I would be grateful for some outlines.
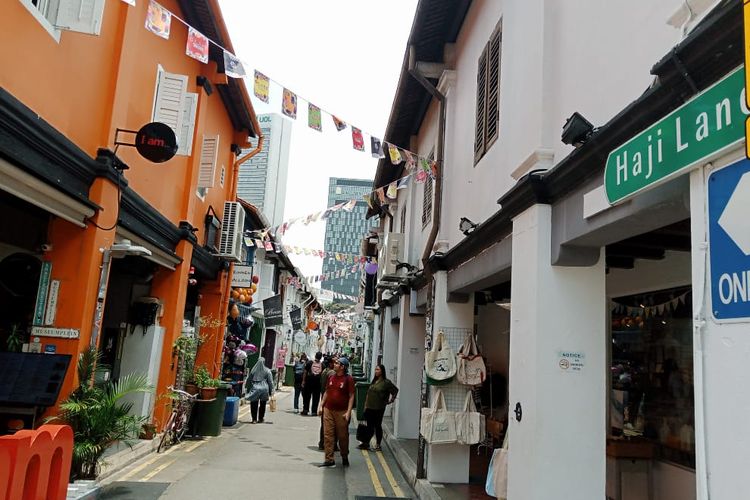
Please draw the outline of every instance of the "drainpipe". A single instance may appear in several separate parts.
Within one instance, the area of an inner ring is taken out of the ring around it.
[[[434,86],[427,80],[419,70],[418,64],[413,64],[414,67],[409,69],[409,74],[416,80],[439,102],[439,123],[436,153],[437,172],[435,175],[435,183],[433,209],[433,221],[431,230],[422,255],[422,262],[424,268],[429,258],[436,239],[438,234],[441,220],[442,186],[444,159],[444,144],[446,113],[446,97]]]

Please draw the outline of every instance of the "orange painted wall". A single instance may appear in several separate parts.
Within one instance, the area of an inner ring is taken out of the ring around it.
[[[106,1],[100,36],[95,36],[63,31],[58,44],[18,0],[4,2],[0,25],[0,45],[6,48],[0,52],[0,85],[93,157],[101,146],[114,150],[115,128],[136,130],[151,120],[159,64],[167,72],[188,75],[188,91],[200,95],[191,157],[177,156],[162,164],[153,164],[139,156],[134,148],[120,147],[116,155],[131,167],[125,173],[129,186],[176,225],[184,219],[197,227],[199,244],[203,244],[203,218],[211,205],[221,218],[224,200],[233,200],[234,154],[229,150],[232,143],[242,143],[246,136],[234,130],[219,93],[208,96],[196,83],[196,76],[216,74],[215,63],[203,64],[185,55],[187,28],[173,18],[170,40],[165,40],[144,29],[148,1],[139,1],[134,8],[121,1]],[[92,224],[83,229],[54,217],[48,232],[54,249],[43,257],[53,262],[51,278],[61,281],[55,327],[81,329],[79,341],[56,339],[44,343],[55,343],[59,353],[77,354],[89,344],[101,258],[100,249],[113,244],[115,232],[98,229]],[[175,380],[170,357],[172,341],[180,334],[192,248],[185,240],[178,245],[177,254],[186,260],[173,271],[159,268],[151,293],[165,301],[165,315],[160,323],[167,329],[160,371],[158,395]],[[196,194],[201,138],[203,134],[220,136],[215,185],[203,201]],[[117,189],[109,180],[96,179],[89,198],[104,209],[94,217],[100,226],[111,226],[117,213]],[[207,292],[201,304],[202,312],[225,320],[229,273],[223,272],[215,283],[205,284]],[[223,336],[223,331],[205,349],[209,363],[219,359]],[[74,359],[60,395],[64,398],[76,384]],[[180,16],[180,11],[175,0],[161,0],[163,5]],[[221,165],[225,167],[225,185],[220,184]],[[159,420],[164,421],[164,410],[158,410]]]

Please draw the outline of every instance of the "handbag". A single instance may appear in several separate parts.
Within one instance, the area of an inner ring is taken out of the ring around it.
[[[365,443],[369,443],[373,435],[374,431],[370,426],[368,426],[366,422],[359,422],[356,432],[356,440]]]
[[[456,443],[456,437],[455,412],[447,410],[442,390],[436,389],[431,407],[422,409],[420,421],[420,432],[428,444],[437,444]]]
[[[480,385],[484,382],[486,375],[486,367],[482,356],[479,354],[473,334],[469,333],[466,337],[463,344],[457,354],[457,368],[456,379],[460,384],[472,386]]]
[[[427,377],[427,383],[430,384],[430,381],[447,383],[456,375],[456,358],[454,352],[446,341],[442,329],[437,335],[431,350],[425,353],[425,369]],[[438,385],[433,383],[432,385]]]
[[[508,461],[508,435],[506,431],[505,439],[501,448],[494,450],[488,469],[487,477],[485,486],[485,490],[488,495],[503,500],[507,500]]]
[[[486,433],[485,416],[477,411],[473,399],[471,391],[467,391],[466,398],[463,411],[455,413],[456,426],[457,443],[469,445],[476,444],[482,440]]]
[[[271,396],[269,399],[269,408],[271,412],[275,412],[277,408],[277,402],[275,396]]]

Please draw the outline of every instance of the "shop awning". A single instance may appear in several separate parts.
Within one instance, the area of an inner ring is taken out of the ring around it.
[[[28,173],[0,157],[0,189],[41,208],[80,227],[86,227],[85,220],[96,213],[93,208],[78,201]]]
[[[182,261],[178,256],[170,252],[167,252],[130,231],[119,226],[116,231],[116,242],[126,239],[130,240],[133,244],[142,246],[151,251],[151,255],[144,255],[143,258],[150,260],[161,266],[174,271]]]

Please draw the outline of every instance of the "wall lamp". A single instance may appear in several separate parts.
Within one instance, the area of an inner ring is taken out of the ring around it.
[[[464,235],[468,235],[472,233],[476,228],[479,224],[474,223],[466,217],[461,217],[459,225],[459,229]]]
[[[594,126],[578,112],[574,112],[566,121],[563,127],[561,139],[564,144],[573,145],[574,147],[578,147],[585,143],[590,138],[594,131]]]

